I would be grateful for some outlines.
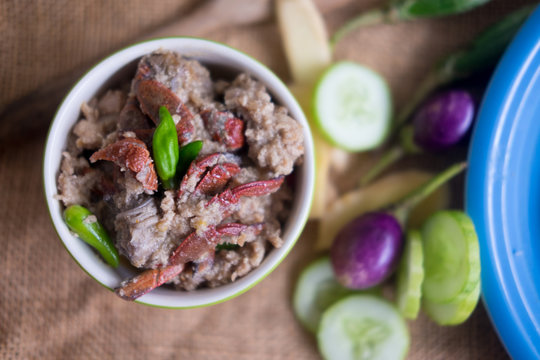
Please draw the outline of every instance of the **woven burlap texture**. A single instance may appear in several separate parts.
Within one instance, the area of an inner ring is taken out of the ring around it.
[[[295,320],[290,304],[293,285],[299,272],[314,256],[312,246],[316,232],[315,224],[310,222],[293,251],[281,265],[261,283],[239,297],[213,307],[185,310],[157,309],[123,301],[102,287],[81,270],[65,250],[52,227],[42,193],[41,166],[45,134],[0,150],[0,242],[2,250],[0,254],[0,359],[124,359],[319,359],[315,340]],[[4,38],[0,45],[0,107],[75,69],[87,66],[113,51],[169,23],[186,19],[199,3],[195,1],[125,1],[4,1],[0,1],[0,31]],[[361,62],[381,72],[389,81],[397,106],[401,105],[422,76],[437,58],[467,43],[479,30],[527,1],[494,0],[489,5],[466,14],[449,18],[373,27],[351,34],[337,47],[336,58]],[[409,359],[499,359],[507,357],[491,325],[483,307],[479,306],[467,324],[454,327],[437,327],[424,316],[409,324],[412,340]],[[274,17],[271,12],[264,19],[253,24],[232,25],[220,18],[220,27],[201,33],[193,33],[239,48],[266,64],[286,81],[289,76]],[[348,1],[317,0],[331,32],[352,15],[384,2],[374,0]]]

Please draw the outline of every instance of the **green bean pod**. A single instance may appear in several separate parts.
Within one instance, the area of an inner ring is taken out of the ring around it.
[[[174,121],[171,115],[165,106],[161,106],[159,112],[160,122],[154,133],[152,142],[153,156],[154,161],[158,175],[163,185],[166,189],[174,188],[174,180],[179,159],[179,152],[178,137]]]
[[[115,268],[119,265],[119,256],[117,251],[105,230],[95,217],[91,218],[93,215],[89,210],[82,206],[78,205],[73,205],[66,208],[64,212],[64,219],[70,230],[77,234],[80,238],[88,244],[96,249],[108,264]]]
[[[180,148],[179,153],[179,159],[177,172],[180,177],[184,176],[188,169],[192,161],[197,157],[203,146],[203,142],[199,140],[190,143]]]

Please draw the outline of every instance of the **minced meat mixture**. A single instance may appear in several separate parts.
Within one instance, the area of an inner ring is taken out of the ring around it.
[[[173,251],[192,234],[209,234],[208,229],[217,229],[224,224],[237,223],[250,226],[240,233],[224,235],[217,243],[228,243],[226,247],[215,246],[203,256],[188,263],[180,274],[168,281],[179,289],[191,290],[201,287],[213,287],[234,281],[260,265],[269,250],[282,246],[281,229],[292,200],[292,191],[283,180],[302,161],[304,140],[301,125],[288,115],[287,109],[275,104],[263,84],[245,74],[241,74],[231,81],[213,80],[208,69],[199,63],[169,51],[159,50],[142,58],[132,81],[123,88],[111,90],[81,106],[82,117],[73,128],[64,154],[58,179],[58,198],[66,206],[77,204],[89,208],[112,236],[117,249],[137,269],[154,269],[166,265]],[[165,190],[151,182],[155,172],[151,155],[153,131],[159,121],[157,111],[161,105],[167,106],[175,121],[180,147],[200,139],[203,143],[202,149],[177,188]],[[265,182],[276,182],[280,183],[271,191],[255,194],[248,188]],[[137,161],[146,154],[150,157],[142,162],[143,168],[134,168],[131,156],[137,156]],[[229,202],[231,193],[240,194]]]

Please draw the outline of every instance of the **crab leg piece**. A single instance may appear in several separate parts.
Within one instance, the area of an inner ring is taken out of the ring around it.
[[[142,79],[140,80],[135,80],[134,87],[136,97],[139,101],[142,112],[149,116],[155,124],[159,124],[159,106],[165,106],[171,114],[177,114],[183,117],[191,119],[193,116],[187,107],[183,103],[175,93],[166,86],[158,81],[153,79]]]
[[[208,171],[197,185],[194,192],[198,192],[206,194],[210,194],[220,190],[224,188],[228,181],[235,175],[239,173],[241,169],[237,164],[231,163],[224,163],[215,165]]]
[[[217,203],[222,208],[223,218],[229,216],[235,209],[234,205],[238,203],[241,197],[248,196],[261,196],[273,193],[279,189],[283,182],[285,177],[283,175],[269,180],[255,181],[237,186],[231,189],[228,189],[215,196],[208,202],[207,207]]]
[[[172,115],[179,115],[180,119],[176,125],[177,132],[180,145],[183,145],[192,141],[195,131],[195,127],[193,123],[193,115],[187,107],[171,89],[161,82],[152,77],[152,72],[148,63],[143,62],[139,64],[132,89],[140,105],[142,112],[150,117],[155,124],[159,124],[159,106],[165,106]]]
[[[244,132],[245,126],[244,121],[236,117],[230,112],[211,110],[205,110],[200,114],[205,124],[213,139],[225,145],[228,150],[232,151],[242,148],[245,142]]]
[[[215,249],[221,238],[225,236],[240,236],[244,231],[251,230],[258,234],[262,231],[263,224],[259,224],[247,225],[235,223],[228,223],[216,227],[212,226],[200,234],[193,232],[180,244],[170,257],[166,266],[155,269],[147,270],[131,279],[123,282],[120,287],[115,289],[115,293],[123,299],[132,301],[171,280],[182,272],[186,263],[197,260]]]
[[[178,196],[181,197],[185,194],[203,193],[207,194],[221,190],[225,186],[232,176],[236,175],[240,171],[240,167],[236,164],[227,162],[219,164],[219,161],[223,159],[223,155],[220,153],[213,153],[195,162],[192,162],[180,185]]]
[[[237,223],[229,223],[216,226],[218,227],[211,226],[200,235],[195,232],[193,233],[181,243],[169,258],[169,265],[181,264],[199,259],[209,251],[215,249],[215,247],[224,236],[239,236],[245,231],[251,228],[258,234],[263,229],[263,224],[258,224],[248,225]]]
[[[177,265],[173,265],[147,270],[131,279],[122,283],[120,287],[115,289],[116,294],[123,299],[132,301],[154,289],[169,281],[182,272],[184,268],[184,264],[179,264]]]
[[[157,177],[150,154],[144,142],[135,138],[124,138],[113,143],[93,153],[89,160],[93,163],[99,160],[104,160],[113,162],[124,170],[127,169],[135,173],[135,178],[142,184],[145,189],[155,191],[158,186]]]

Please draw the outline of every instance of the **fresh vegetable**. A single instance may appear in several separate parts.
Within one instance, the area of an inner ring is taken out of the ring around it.
[[[284,47],[292,77],[296,84],[312,84],[320,75],[331,62],[331,51],[329,46],[327,33],[323,18],[311,0],[278,0],[276,3],[276,11],[278,23]]]
[[[459,163],[450,167],[435,177],[422,187],[417,189],[408,195],[390,210],[386,212],[380,212],[368,213],[354,219],[341,230],[336,237],[331,248],[331,262],[338,281],[344,286],[354,289],[365,289],[379,284],[387,278],[393,271],[402,251],[403,243],[401,227],[405,224],[412,208],[444,183],[465,169],[466,163]]]
[[[293,302],[293,307],[295,314],[302,324],[310,331],[314,333],[317,331],[322,313],[330,306],[338,300],[353,293],[353,291],[344,287],[336,281],[332,269],[329,258],[326,256],[315,261],[305,268],[300,275],[294,291]]]
[[[472,292],[462,298],[452,300],[452,301],[444,303],[438,303],[427,300],[423,300],[423,309],[430,318],[438,324],[443,326],[450,325],[458,325],[466,321],[470,316],[476,307],[479,299],[481,287],[477,285]]]
[[[490,1],[491,0],[401,0],[393,2],[393,5],[400,14],[400,18],[405,19],[413,19],[429,17],[434,17],[458,14],[469,11]]]
[[[334,148],[324,140],[319,132],[313,124],[313,120],[309,117],[314,145],[315,155],[315,189],[310,214],[310,219],[318,219],[323,218],[327,210],[329,181],[329,170],[331,163],[331,156]],[[305,113],[309,115],[309,111],[311,100],[312,86],[308,85],[305,86],[298,85],[291,86],[291,90],[301,105]]]
[[[346,150],[355,152],[373,149],[384,141],[390,127],[392,108],[392,102],[390,92],[385,80],[377,73],[359,64],[344,61],[333,64],[322,76],[316,85],[312,105],[314,118],[317,126],[326,139],[336,146]]]
[[[438,212],[428,219],[422,230],[423,246],[425,257],[425,277],[423,287],[424,298],[430,303],[445,303],[466,298],[479,287],[480,279],[480,263],[478,239],[471,219],[461,211],[446,210]]]
[[[406,356],[410,342],[410,336],[405,322],[393,305],[383,299],[370,295],[351,295],[337,302],[324,312],[317,336],[319,348],[324,358],[328,360],[355,360],[359,359],[380,360],[402,359]]]
[[[240,248],[240,245],[236,244],[228,243],[224,243],[216,245],[216,251],[220,251],[223,250],[227,251],[236,250]]]
[[[179,149],[179,160],[177,168],[177,174],[181,177],[185,175],[190,165],[195,159],[198,155],[202,148],[203,142],[199,140],[187,144]]]
[[[159,114],[160,122],[155,131],[154,132],[152,143],[153,157],[158,175],[164,187],[168,189],[174,188],[174,181],[179,159],[179,152],[178,137],[174,121],[168,110],[164,105],[159,108]]]
[[[379,174],[406,154],[424,151],[439,151],[444,150],[456,144],[464,137],[471,127],[475,112],[475,106],[472,97],[466,90],[447,90],[433,97],[420,107],[413,119],[413,123],[401,129],[401,142],[394,145],[383,155],[378,163],[362,177],[360,183],[364,186],[376,178]]]
[[[486,3],[491,0],[392,0],[385,8],[374,9],[364,13],[348,22],[335,32],[330,42],[334,45],[342,39],[346,35],[357,28],[383,23],[395,23],[400,21],[451,15],[468,11]]]
[[[396,128],[401,127],[405,121],[407,121],[416,108],[425,98],[430,93],[436,88],[461,78],[465,78],[484,70],[495,66],[497,62],[510,42],[521,26],[536,6],[537,5],[527,5],[508,15],[479,34],[466,49],[457,52],[449,55],[441,60],[425,77],[416,87],[416,91],[406,105],[398,114],[395,123]]]
[[[319,251],[328,250],[339,231],[350,221],[364,213],[384,208],[396,202],[415,189],[425,184],[432,178],[433,174],[424,171],[408,170],[391,174],[365,187],[344,194],[327,209],[325,215],[319,222],[317,242],[315,247]],[[409,227],[418,228],[433,212],[447,207],[449,202],[449,187],[443,184],[439,189],[425,199],[413,209],[407,223]]]
[[[461,140],[471,127],[475,111],[474,102],[471,95],[467,91],[454,90],[450,90],[433,97],[424,104],[413,119],[414,143],[425,150],[437,151],[442,150],[454,145]]]
[[[422,286],[424,276],[422,240],[419,231],[415,230],[410,230],[407,235],[404,252],[399,267],[397,277],[397,297],[396,301],[399,310],[404,317],[408,319],[416,319],[420,310]]]
[[[314,143],[316,164],[315,175],[315,191],[310,214],[310,218],[317,219],[322,217],[327,207],[327,198],[328,176],[331,159],[332,148],[322,137],[313,125],[313,121],[310,117],[311,97],[314,83],[331,63],[332,57],[327,34],[323,19],[312,0],[277,0],[276,5],[276,12],[279,28],[291,74],[294,81],[290,88],[302,107],[310,122]]]
[[[71,205],[65,209],[63,214],[64,219],[70,230],[77,234],[82,240],[97,250],[106,262],[111,266],[116,268],[119,263],[119,256],[116,249],[105,230],[94,215],[89,210],[82,206],[78,205]]]
[[[379,284],[391,274],[400,258],[403,245],[401,226],[396,218],[390,214],[382,212],[372,212],[364,215],[348,223],[339,233],[334,240],[330,253],[334,271],[339,282],[346,287],[353,289],[365,289]]]

